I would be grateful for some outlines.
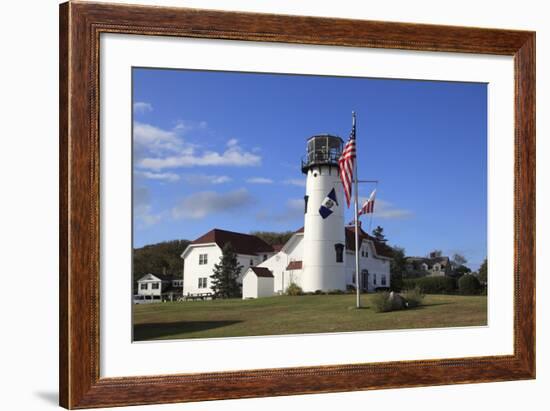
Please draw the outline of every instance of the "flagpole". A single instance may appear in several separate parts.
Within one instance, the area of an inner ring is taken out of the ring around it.
[[[356,307],[359,308],[361,307],[360,294],[360,290],[361,286],[360,282],[359,263],[359,247],[358,204],[358,183],[357,148],[356,118],[356,114],[354,110],[352,113],[352,129],[355,130],[356,154],[354,165],[354,205],[355,227],[355,260],[356,282]]]

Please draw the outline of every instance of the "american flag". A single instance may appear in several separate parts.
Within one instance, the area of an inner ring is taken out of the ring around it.
[[[354,164],[356,159],[356,146],[355,142],[356,132],[355,124],[354,123],[348,140],[339,159],[339,164],[340,178],[342,182],[348,208],[349,208],[351,199],[354,168]]]
[[[358,213],[358,215],[373,213],[374,211],[374,205],[375,201],[376,189],[374,189],[367,200],[364,202],[361,208]]]

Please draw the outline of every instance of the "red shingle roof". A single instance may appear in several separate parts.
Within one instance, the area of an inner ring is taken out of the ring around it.
[[[273,252],[274,250],[272,246],[268,244],[257,236],[217,229],[214,229],[193,241],[191,244],[197,244],[216,243],[221,249],[226,245],[224,244],[230,243],[236,253],[241,254],[253,255],[265,252]]]
[[[286,268],[286,270],[301,270],[302,268],[302,261],[291,261]]]
[[[284,246],[284,244],[275,244],[272,246],[274,251],[277,252],[281,251]]]
[[[386,244],[377,240],[373,237],[368,234],[359,226],[359,240],[360,246],[363,239],[368,240],[373,242],[377,255],[385,257],[392,258],[393,255],[392,248]],[[345,231],[346,249],[353,251],[355,250],[355,226],[346,226]]]
[[[250,267],[251,270],[259,277],[273,278],[274,277],[270,270],[264,267]]]

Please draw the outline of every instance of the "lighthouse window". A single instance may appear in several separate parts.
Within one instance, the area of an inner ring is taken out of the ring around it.
[[[339,244],[335,244],[336,260],[336,262],[340,263],[343,262],[343,251],[344,247],[343,244],[337,243]]]
[[[304,213],[307,213],[308,201],[309,197],[310,196],[306,195],[304,197]]]

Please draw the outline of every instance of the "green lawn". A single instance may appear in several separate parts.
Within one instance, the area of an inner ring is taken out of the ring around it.
[[[291,297],[281,296],[251,300],[239,300],[241,299],[166,303],[135,305],[133,314],[134,326],[134,339],[138,341],[160,339],[205,338],[263,335],[314,333],[398,329],[468,326],[479,326],[487,324],[487,296],[426,295],[422,307],[385,313],[375,313],[370,303],[371,295],[361,296],[365,308],[355,309],[355,295],[313,295]]]

